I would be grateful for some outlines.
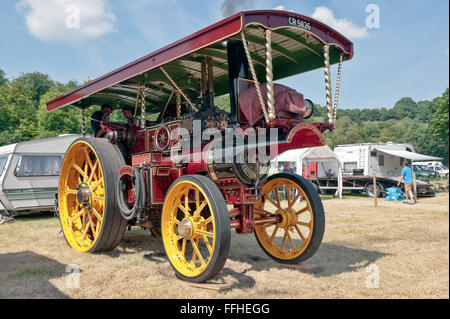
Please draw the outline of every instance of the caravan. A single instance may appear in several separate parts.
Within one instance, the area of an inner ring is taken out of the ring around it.
[[[377,178],[376,187],[378,196],[382,196],[385,188],[389,187],[396,186],[400,177],[404,159],[415,161],[423,161],[442,160],[442,158],[425,155],[416,153],[412,144],[402,144],[389,142],[387,143],[371,143],[340,145],[333,150],[342,162],[342,173],[345,179],[344,184],[349,181],[360,186],[361,190],[365,190],[368,196],[373,196],[373,175]],[[434,196],[431,184],[421,180],[421,176],[417,176],[417,194],[424,196]]]
[[[5,220],[6,215],[10,217],[25,213],[32,212],[53,211],[54,204],[57,191],[61,162],[68,147],[79,135],[62,135],[62,136],[34,141],[22,142],[15,144],[0,147],[0,223]]]

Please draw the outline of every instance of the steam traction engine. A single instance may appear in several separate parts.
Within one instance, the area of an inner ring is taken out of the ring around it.
[[[350,41],[322,23],[294,13],[281,11],[248,11],[236,14],[154,53],[142,58],[47,103],[49,112],[68,104],[81,108],[83,115],[83,131],[85,135],[85,111],[89,106],[105,104],[135,106],[135,124],[101,122],[103,138],[84,137],[75,141],[67,151],[61,170],[58,196],[59,216],[66,240],[71,247],[82,252],[96,252],[114,249],[120,242],[127,226],[138,226],[150,229],[157,236],[161,236],[169,261],[179,279],[201,283],[217,275],[226,261],[230,245],[231,229],[241,234],[255,233],[257,241],[266,254],[279,263],[298,263],[311,257],[321,244],[325,226],[324,210],[320,199],[310,182],[295,174],[279,173],[269,176],[269,160],[285,150],[324,145],[323,132],[334,127],[341,63],[353,56],[353,47]],[[324,66],[328,115],[328,123],[302,123],[313,112],[312,103],[278,85],[272,81]],[[339,63],[334,110],[331,97],[330,64]],[[229,93],[231,112],[216,108],[214,97]]]

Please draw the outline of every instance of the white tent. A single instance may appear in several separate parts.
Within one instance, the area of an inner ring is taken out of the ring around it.
[[[339,197],[342,198],[342,165],[336,154],[333,151],[327,144],[323,146],[310,148],[298,149],[289,150],[280,154],[272,160],[272,167],[278,167],[278,162],[296,162],[296,173],[299,175],[303,175],[303,166],[307,167],[310,162],[333,162],[337,163],[338,173],[337,171],[338,185],[338,189]]]

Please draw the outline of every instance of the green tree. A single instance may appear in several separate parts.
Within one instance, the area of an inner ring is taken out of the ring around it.
[[[32,90],[25,82],[12,81],[7,85],[0,87],[0,145],[9,144],[33,139],[36,135],[36,111],[31,97],[32,95]]]
[[[55,86],[54,82],[53,82],[48,75],[43,74],[39,72],[34,72],[30,73],[21,74],[17,79],[16,77],[12,82],[11,80],[13,86],[16,83],[21,83],[31,89],[31,98],[36,109],[39,107],[40,100],[41,96],[48,92],[51,88]]]
[[[411,118],[411,119],[415,117],[415,113],[417,109],[417,105],[415,101],[409,97],[405,97],[401,99],[400,99],[389,112],[391,116],[392,119],[395,119],[400,120],[406,117]]]
[[[77,108],[67,107],[48,113],[46,109],[46,101],[50,100],[62,94],[62,92],[54,88],[52,88],[42,96],[37,116],[38,121],[37,138],[44,138],[57,136],[61,134],[79,134],[81,130],[81,111]]]
[[[7,80],[5,72],[1,69],[0,70],[0,87],[6,85],[8,82],[8,78]]]
[[[432,133],[435,138],[445,140],[448,142],[449,136],[449,91],[448,87],[441,97],[434,99],[432,103],[432,108],[434,112],[431,121],[431,129]]]
[[[364,142],[361,134],[359,125],[353,123],[350,117],[346,116],[336,120],[336,129],[332,132],[327,131],[324,135],[326,142],[332,149],[341,144],[347,144],[360,143]]]

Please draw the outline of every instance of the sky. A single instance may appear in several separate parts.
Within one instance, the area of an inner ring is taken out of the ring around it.
[[[0,5],[0,67],[10,79],[27,72],[39,71],[60,82],[92,80],[214,23],[237,11],[253,9],[270,9],[282,5],[285,9],[321,20],[347,36],[354,44],[355,55],[353,59],[343,64],[339,108],[390,108],[402,97],[412,97],[415,101],[430,100],[441,95],[449,85],[449,2],[445,0],[371,0],[367,1],[345,0],[17,0],[1,0]],[[280,82],[295,89],[316,103],[325,105],[325,89],[323,69],[285,79]],[[332,81],[335,86],[337,66],[332,66]]]

